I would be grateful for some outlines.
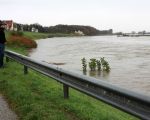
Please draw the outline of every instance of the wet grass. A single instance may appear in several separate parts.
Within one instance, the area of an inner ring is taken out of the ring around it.
[[[28,32],[24,31],[23,33],[23,37],[24,36],[33,40],[39,39],[43,39],[48,37],[49,34],[47,33],[40,33],[32,32]]]
[[[47,38],[58,37],[63,37],[76,36],[74,34],[70,34],[60,33],[42,33],[28,32],[24,32],[24,36],[28,37],[29,38],[34,40]]]

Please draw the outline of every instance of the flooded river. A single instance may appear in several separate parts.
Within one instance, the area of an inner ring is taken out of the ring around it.
[[[97,72],[98,73],[91,73],[88,69],[87,75],[95,77],[102,80],[106,81],[115,85],[121,87],[141,93],[150,96],[150,37],[127,37],[107,36],[96,36],[92,37],[66,37],[54,38],[44,39],[37,41],[38,47],[38,48],[32,50],[31,54],[30,52],[30,57],[49,63],[58,63],[58,67],[82,74],[82,69],[81,60],[84,56],[88,61],[90,58],[94,58],[98,59],[101,57],[105,57],[108,62],[109,62],[111,69],[112,70],[108,73],[104,73],[106,72],[101,73]]]

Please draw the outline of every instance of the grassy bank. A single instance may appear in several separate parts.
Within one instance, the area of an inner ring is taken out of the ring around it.
[[[18,52],[22,54],[27,55],[30,49],[38,47],[37,46],[37,45],[35,41],[33,40],[38,39],[42,39],[47,37],[47,34],[40,33],[26,32],[21,32],[21,35],[17,33],[20,33],[18,32],[13,32],[7,31],[5,32],[7,41],[6,45],[6,49],[12,50],[13,51]]]
[[[41,39],[42,38],[46,38],[59,37],[64,37],[75,36],[75,34],[70,34],[56,33],[38,33],[28,32],[24,32],[24,36],[25,36],[34,40],[36,40],[40,38]]]
[[[23,32],[23,35],[33,40],[39,39],[43,39],[48,37],[49,35],[50,34],[43,33],[29,32]]]
[[[30,70],[28,75],[24,75],[23,72],[23,66],[18,63],[14,61],[9,61],[11,62],[7,63],[5,68],[4,69],[0,69],[0,92],[5,96],[9,103],[11,107],[18,115],[21,120],[135,120],[137,119],[127,114],[109,106],[103,103],[85,95],[76,91],[72,89],[70,91],[70,98],[67,100],[63,99],[62,85],[54,80],[45,76],[42,75],[37,72]],[[8,48],[17,52],[19,51],[20,53],[27,54],[27,51],[28,52],[26,48],[9,46]]]
[[[69,36],[67,37],[72,36],[78,36],[74,34],[70,34],[58,33],[43,33],[29,32],[25,32],[27,31],[23,32],[23,36],[24,36],[33,40],[42,39],[46,38],[50,37],[48,38],[55,37],[66,37]],[[9,37],[11,33],[12,32],[7,31],[6,33],[6,37]]]

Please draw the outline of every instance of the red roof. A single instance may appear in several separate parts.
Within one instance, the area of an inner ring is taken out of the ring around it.
[[[5,24],[9,27],[7,28],[11,28],[13,24],[13,21],[11,20],[5,20],[2,22],[7,23]]]

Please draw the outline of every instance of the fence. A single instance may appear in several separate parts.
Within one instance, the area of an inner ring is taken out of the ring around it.
[[[34,60],[33,59],[11,51],[5,51],[6,60],[8,63],[9,59],[9,58],[14,60],[24,65],[24,74],[27,74],[28,72],[28,68],[30,68],[41,73],[54,79],[58,81],[63,84],[64,99],[65,98],[69,98],[69,87],[70,87],[88,95],[106,103],[110,105],[128,113],[137,117],[141,119],[148,120],[150,119],[150,97],[146,96],[124,89],[117,87],[105,82],[106,81],[97,80],[97,79],[78,74],[73,73],[54,66],[52,65],[46,64],[46,63]]]

